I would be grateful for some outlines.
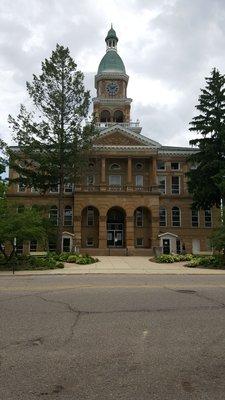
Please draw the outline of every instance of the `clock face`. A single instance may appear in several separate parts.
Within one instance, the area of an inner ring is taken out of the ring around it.
[[[118,91],[119,89],[119,85],[115,82],[111,82],[107,84],[106,87],[107,92],[111,95],[115,95]]]

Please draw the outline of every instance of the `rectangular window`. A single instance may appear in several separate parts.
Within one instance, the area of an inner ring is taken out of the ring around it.
[[[70,252],[71,246],[71,239],[67,237],[64,237],[63,240],[63,252]]]
[[[37,188],[31,187],[31,193],[39,193],[39,190]]]
[[[24,184],[21,182],[19,182],[18,187],[18,192],[25,192],[26,188],[25,184]]]
[[[172,176],[172,180],[171,193],[174,194],[179,194],[180,192],[180,177],[178,176]]]
[[[160,219],[159,221],[159,225],[162,227],[166,226],[166,209],[162,207],[160,207],[159,215]]]
[[[181,225],[180,210],[178,207],[173,207],[172,210],[172,226],[175,227],[180,227]]]
[[[31,240],[30,243],[30,252],[36,252],[37,250],[37,240]]]
[[[165,170],[165,162],[161,160],[157,160],[157,170]]]
[[[198,210],[192,210],[192,227],[198,227],[199,225],[199,214]]]
[[[19,254],[23,254],[23,242],[21,242],[17,244],[16,247],[16,253]]]
[[[69,183],[68,183],[64,185],[64,192],[67,193],[72,193],[73,191],[73,184]]]
[[[59,191],[59,185],[53,185],[52,187],[51,185],[50,192],[51,193],[58,193]]]
[[[93,238],[87,238],[86,241],[86,246],[89,247],[93,247],[94,246],[94,242]]]
[[[112,186],[121,186],[121,175],[109,175],[109,185]]]
[[[94,209],[92,207],[88,207],[87,212],[87,226],[93,226],[94,224]]]
[[[140,210],[136,210],[136,227],[143,227],[143,211],[142,209]]]
[[[171,170],[179,170],[180,168],[180,163],[176,162],[171,162]]]
[[[56,252],[56,242],[50,240],[48,243],[48,251],[51,252]]]
[[[94,185],[95,181],[95,176],[93,175],[88,175],[87,178],[87,185],[89,186],[90,185]]]
[[[159,189],[162,194],[165,194],[166,192],[166,177],[164,176],[158,176],[157,180],[158,178],[158,181]]]
[[[136,175],[135,178],[135,185],[141,187],[143,187],[143,175]]]
[[[143,247],[143,238],[136,238],[136,246],[141,247]]]
[[[210,210],[205,210],[205,227],[212,227],[212,211]]]

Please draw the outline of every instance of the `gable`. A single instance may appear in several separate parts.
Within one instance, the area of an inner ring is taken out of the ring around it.
[[[109,145],[116,146],[142,146],[147,144],[142,142],[142,140],[132,136],[132,135],[125,134],[122,132],[116,131],[101,135],[100,136],[95,142],[95,145],[102,145],[111,146]]]

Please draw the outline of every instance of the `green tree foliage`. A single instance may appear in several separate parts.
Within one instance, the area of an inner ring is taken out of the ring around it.
[[[1,214],[0,223],[0,252],[4,255],[7,260],[11,259],[16,251],[16,245],[26,240],[37,240],[44,244],[47,238],[49,221],[44,219],[41,213],[35,208],[25,208],[19,213],[16,205],[8,204],[6,197],[6,192],[1,190],[2,187],[0,185],[0,216]],[[5,248],[10,245],[11,250],[10,254]],[[16,237],[16,243],[14,242]]]
[[[225,186],[224,182],[225,178],[225,78],[218,70],[213,69],[210,77],[206,78],[206,87],[202,89],[199,98],[199,102],[196,108],[199,112],[190,123],[190,131],[196,132],[200,136],[190,141],[190,145],[198,146],[199,151],[191,155],[189,161],[197,166],[188,173],[188,185],[189,191],[193,196],[193,207],[206,209],[215,205],[219,208],[222,198],[225,199]]]
[[[85,124],[90,102],[90,93],[84,89],[82,72],[78,71],[75,62],[70,56],[69,49],[57,44],[56,48],[52,53],[51,57],[42,63],[42,72],[39,76],[33,75],[33,83],[27,83],[27,89],[34,108],[30,112],[22,104],[18,118],[9,117],[9,121],[14,133],[14,139],[18,145],[19,151],[12,148],[8,150],[11,168],[17,172],[19,177],[15,179],[28,186],[39,190],[44,194],[52,187],[59,186],[58,201],[59,214],[58,223],[58,252],[61,248],[63,225],[63,207],[64,185],[68,183],[73,184],[79,180],[85,168],[93,141],[97,134],[93,121]]]

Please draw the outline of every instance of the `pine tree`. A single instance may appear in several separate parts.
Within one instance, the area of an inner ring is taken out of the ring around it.
[[[28,111],[22,104],[17,118],[9,117],[9,121],[14,133],[14,139],[18,145],[18,149],[8,149],[10,167],[18,173],[16,180],[29,187],[33,187],[44,194],[51,188],[58,186],[59,190],[58,197],[58,217],[57,250],[61,251],[63,227],[63,207],[64,185],[68,183],[73,185],[78,180],[86,165],[93,140],[97,134],[92,120],[89,124],[83,124],[87,117],[90,101],[90,93],[84,89],[83,73],[77,70],[77,66],[71,57],[68,49],[57,44],[56,48],[49,59],[45,59],[42,65],[42,72],[39,76],[33,75],[33,83],[27,83],[27,90],[33,105],[32,111]]]
[[[206,78],[206,87],[202,89],[199,98],[199,102],[196,108],[199,112],[190,123],[190,130],[202,136],[190,141],[190,145],[198,146],[199,151],[191,155],[189,161],[195,165],[195,169],[191,169],[188,173],[188,185],[189,191],[193,196],[193,207],[206,209],[215,205],[219,207],[221,203],[221,199],[225,200],[225,187],[224,183],[225,177],[225,78],[218,70],[213,69],[210,77]]]

